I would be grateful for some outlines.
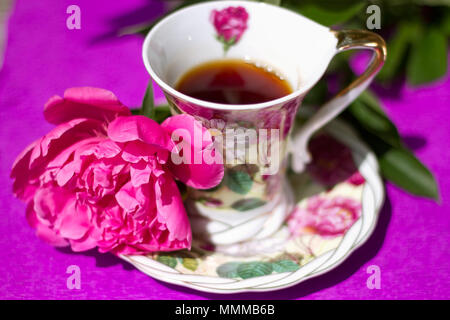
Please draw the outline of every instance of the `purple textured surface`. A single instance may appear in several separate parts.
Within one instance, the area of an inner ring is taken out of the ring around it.
[[[51,127],[42,117],[43,104],[54,94],[61,95],[66,88],[77,86],[95,86],[112,90],[127,106],[136,106],[140,104],[149,78],[141,60],[142,37],[136,36],[115,37],[115,33],[120,27],[150,19],[163,10],[162,2],[143,0],[114,1],[98,0],[76,0],[81,9],[82,30],[70,30],[66,29],[66,8],[74,2],[63,0],[49,0],[33,1],[17,0],[11,19],[4,67],[0,72],[0,235],[0,282],[0,299],[202,299],[206,298],[273,299],[413,299],[450,298],[450,250],[448,245],[450,241],[449,167],[450,155],[448,144],[450,137],[450,82],[447,78],[432,86],[415,91],[401,86],[396,94],[383,94],[384,105],[408,144],[434,172],[438,178],[442,195],[441,204],[408,195],[391,185],[387,185],[387,199],[374,235],[338,268],[324,275],[288,289],[270,293],[244,294],[225,296],[202,293],[157,281],[141,273],[112,255],[98,253],[94,250],[84,253],[74,254],[67,250],[55,249],[38,240],[24,218],[25,205],[12,196],[9,174],[15,156],[32,141],[46,133]],[[81,290],[68,290],[66,268],[75,264],[81,268]],[[366,271],[371,264],[381,268],[381,290],[369,290],[366,285],[368,275]]]

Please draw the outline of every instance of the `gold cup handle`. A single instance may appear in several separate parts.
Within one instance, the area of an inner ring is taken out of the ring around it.
[[[386,45],[384,40],[378,35],[372,32],[361,30],[343,30],[341,31],[332,31],[335,35],[337,39],[336,54],[345,51],[355,49],[369,49],[373,51],[372,59],[364,73],[357,78],[347,87],[341,91],[331,100],[322,106],[300,129],[292,138],[292,167],[294,171],[299,172],[303,171],[307,163],[312,159],[307,148],[308,142],[310,138],[315,132],[337,116],[365,90],[382,67],[386,58]]]

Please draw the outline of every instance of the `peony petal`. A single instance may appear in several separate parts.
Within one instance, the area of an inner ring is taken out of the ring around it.
[[[108,139],[109,140],[105,140],[98,144],[95,150],[95,154],[97,158],[112,158],[116,156],[122,151],[122,147],[117,143]]]
[[[56,181],[58,185],[62,187],[66,185],[74,176],[76,172],[78,172],[80,167],[80,163],[73,161],[68,164],[62,167],[58,172],[56,176]]]
[[[14,179],[13,188],[13,192],[15,196],[24,201],[28,201],[33,195],[37,187],[30,184],[30,177],[29,164],[31,155],[33,150],[39,141],[39,139],[25,148],[19,155],[14,162],[12,168],[10,176]]]
[[[169,136],[163,128],[155,121],[144,116],[132,116],[128,117],[120,117],[111,122],[108,128],[108,135],[111,140],[118,142],[141,141],[151,145],[170,150],[172,146],[172,143]]]
[[[130,172],[131,182],[134,187],[140,187],[141,185],[149,183],[151,174],[152,174],[152,170],[147,163],[146,163],[142,161],[141,162],[134,164],[132,164],[130,168]]]
[[[39,238],[51,245],[57,247],[64,247],[69,245],[68,241],[59,235],[58,235],[56,231],[46,226],[42,225],[38,225],[36,229],[36,233]]]
[[[179,164],[169,163],[169,167],[174,176],[187,185],[196,189],[207,189],[212,188],[218,185],[222,181],[224,174],[224,166],[221,164]]]
[[[16,158],[12,166],[12,171],[10,176],[14,178],[20,176],[22,173],[22,168],[27,167],[28,167],[29,159],[31,153],[35,146],[39,143],[40,139],[38,139],[32,143],[27,146]]]
[[[133,212],[137,210],[139,208],[140,204],[138,200],[136,198],[136,189],[132,184],[130,180],[129,182],[124,185],[116,194],[115,197],[117,201],[117,202],[125,211],[126,212]]]
[[[172,134],[176,134],[179,130],[184,141],[188,142],[191,146],[197,150],[202,150],[208,146],[209,146],[212,141],[212,138],[207,128],[202,125],[200,121],[189,115],[185,114],[182,114],[168,117],[162,124],[161,122],[161,126],[172,138]],[[184,131],[187,134],[183,134]]]
[[[79,239],[83,238],[91,226],[90,219],[90,215],[92,215],[90,207],[86,205],[78,203],[76,199],[70,200],[64,208],[64,212],[59,215],[55,223],[55,227],[59,230],[60,235],[65,238],[72,239]]]
[[[193,188],[202,189],[206,189],[214,187],[220,183],[223,177],[224,171],[223,163],[217,163],[207,164],[204,158],[204,152],[206,148],[212,146],[213,140],[208,130],[198,121],[192,116],[183,114],[170,117],[165,120],[161,125],[176,142],[180,139],[173,135],[178,135],[182,137],[182,142],[189,144],[184,146],[189,148],[190,152],[183,152],[184,160],[182,163],[169,162],[169,167],[172,173],[180,180]],[[173,148],[173,155],[178,154],[177,150]]]
[[[32,228],[36,229],[37,227],[40,223],[34,210],[34,205],[33,201],[31,201],[27,204],[26,213],[26,219],[28,223]]]
[[[71,157],[75,151],[76,151],[83,147],[88,146],[96,145],[105,140],[101,137],[93,137],[91,138],[85,139],[75,143],[62,151],[51,161],[47,164],[47,168],[49,169],[56,168],[61,168]]]
[[[33,208],[33,201],[27,204],[26,215],[26,219],[28,223],[32,228],[36,229],[36,233],[39,238],[49,244],[53,246],[60,247],[66,246],[69,244],[65,239],[58,235],[56,231],[49,226],[45,225],[41,223],[41,219],[38,218],[36,213]]]
[[[64,210],[67,203],[69,201],[73,198],[73,194],[72,194],[63,188],[50,186],[46,187],[37,189],[33,199],[34,204],[33,208],[39,220],[42,224],[49,225],[53,224],[56,217]]]
[[[121,157],[127,162],[136,163],[141,161],[150,162],[155,158],[162,159],[163,164],[167,160],[169,151],[160,147],[154,145],[150,145],[140,141],[132,141],[125,144],[123,148]]]
[[[98,245],[98,241],[101,239],[101,232],[97,229],[93,227],[85,234],[86,235],[82,238],[77,240],[69,240],[71,247],[74,252],[79,252],[89,250],[94,248]]]
[[[100,137],[94,137],[79,141],[65,149],[46,165],[45,171],[42,177],[41,181],[47,182],[51,181],[56,180],[59,186],[65,185],[72,177],[75,173],[79,173],[82,165],[80,157],[75,157],[74,155],[77,151],[88,148],[92,148],[105,139]]]
[[[54,124],[60,124],[78,118],[86,118],[109,122],[118,116],[127,116],[131,115],[130,110],[120,102],[114,94],[108,90],[90,87],[78,87],[67,89],[64,93],[64,98],[57,96],[53,96],[46,104],[44,108],[44,116],[47,121]]]
[[[184,114],[167,118],[161,125],[173,139],[178,140],[178,138],[172,136],[177,133],[182,137],[182,142],[190,145],[190,152],[183,152],[184,158],[184,162],[175,164],[173,161],[169,162],[169,166],[172,173],[179,179],[191,187],[198,189],[208,189],[217,186],[222,180],[224,172],[223,164],[219,163],[206,164],[204,157],[205,148],[210,147],[213,142],[212,138],[208,130],[197,120],[191,116]],[[173,153],[177,153],[177,149],[172,149]]]
[[[64,150],[75,143],[87,138],[97,137],[105,132],[103,123],[99,121],[90,119],[76,119],[60,125],[55,128],[43,137],[40,140],[34,147],[30,157],[30,168],[36,168],[37,166],[41,166],[45,167],[47,162],[48,163]]]
[[[155,182],[155,191],[158,219],[158,221],[166,226],[169,232],[169,241],[179,240],[182,241],[186,241],[186,243],[190,249],[192,237],[190,224],[182,200],[179,190],[174,180],[167,173],[158,177]]]

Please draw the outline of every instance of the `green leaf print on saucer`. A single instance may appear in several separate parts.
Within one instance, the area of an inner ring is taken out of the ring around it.
[[[258,262],[254,261],[256,262],[252,262],[244,263],[240,264],[237,269],[238,276],[244,279],[267,275],[271,274],[273,270],[272,265],[271,263],[265,262]]]
[[[250,191],[253,184],[253,181],[251,177],[247,172],[243,171],[236,171],[231,169],[227,171],[227,175],[225,179],[226,184],[228,188],[235,192],[239,194],[245,195],[246,194]]]
[[[230,262],[220,265],[216,270],[217,274],[221,277],[226,278],[238,278],[239,276],[237,270],[239,266],[242,263],[238,262]]]
[[[197,259],[193,258],[183,258],[182,261],[182,265],[187,269],[192,270],[190,271],[195,271],[197,269],[198,265],[198,263]]]
[[[283,260],[279,260],[272,262],[255,261],[247,262],[231,262],[225,263],[221,265],[216,269],[216,273],[221,277],[226,278],[238,278],[247,279],[271,274],[274,272],[278,273],[287,272],[292,272],[297,271],[300,267],[297,263],[291,260],[285,259]]]
[[[294,262],[295,261],[289,260],[278,260],[280,261],[273,262],[272,265],[273,270],[278,273],[287,272],[291,272],[295,271],[299,269],[299,265]]]
[[[165,255],[159,255],[158,254],[157,261],[166,265],[172,268],[175,268],[178,262],[177,263],[177,259],[171,256]]]
[[[232,208],[239,211],[245,211],[257,208],[266,204],[266,202],[258,198],[246,198],[248,199],[243,199],[239,200],[232,204]]]

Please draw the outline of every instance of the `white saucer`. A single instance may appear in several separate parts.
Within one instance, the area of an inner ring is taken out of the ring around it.
[[[194,242],[192,252],[183,251],[142,256],[124,255],[120,257],[132,264],[142,272],[162,281],[206,292],[227,294],[240,292],[271,291],[289,287],[334,269],[369,238],[375,227],[384,198],[384,187],[378,172],[378,164],[375,156],[357,137],[348,126],[339,121],[334,121],[325,129],[328,133],[351,149],[354,161],[366,182],[356,187],[345,181],[339,183],[330,190],[325,191],[318,188],[317,184],[306,177],[307,173],[295,180],[306,181],[302,187],[303,195],[320,191],[318,195],[325,198],[345,197],[361,203],[360,216],[342,236],[331,237],[312,233],[299,236],[290,236],[287,225],[269,239],[261,240],[260,246],[266,245],[273,250],[265,254],[259,253],[249,257],[240,257],[226,253],[220,252],[220,248],[214,249],[202,248],[205,244]],[[305,207],[311,197],[307,196],[297,203],[299,207]]]

